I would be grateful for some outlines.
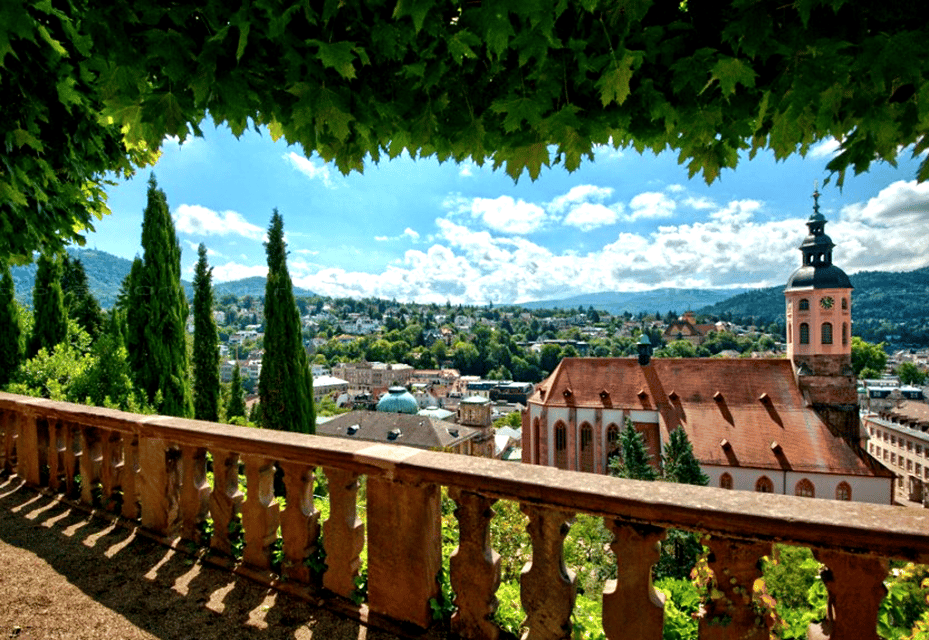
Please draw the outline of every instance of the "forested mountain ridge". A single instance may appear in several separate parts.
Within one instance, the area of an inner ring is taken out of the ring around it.
[[[68,248],[69,255],[80,260],[86,272],[91,293],[104,309],[113,307],[122,282],[130,272],[132,261],[100,250]],[[265,293],[265,278],[257,276],[248,278],[214,284],[214,292],[217,297],[230,294],[240,297],[248,295],[255,297],[263,297]],[[36,270],[36,262],[27,265],[10,267],[15,287],[17,300],[25,306],[32,308],[32,294]],[[193,290],[190,282],[182,279],[181,283],[189,301],[193,299]],[[304,289],[294,288],[295,296],[314,296],[313,292]]]
[[[527,309],[567,309],[581,307],[585,308],[592,307],[600,311],[606,311],[614,315],[620,315],[627,311],[634,314],[674,311],[680,313],[718,303],[730,298],[735,294],[744,292],[744,289],[698,289],[662,288],[635,292],[604,292],[585,294],[554,300],[525,302],[517,305]]]
[[[929,266],[907,272],[864,271],[849,276],[854,289],[852,295],[853,334],[871,342],[887,340],[894,342],[929,344]],[[745,318],[755,318],[755,324],[782,323],[784,315],[784,285],[746,292],[698,310],[699,314],[730,317],[734,319]]]

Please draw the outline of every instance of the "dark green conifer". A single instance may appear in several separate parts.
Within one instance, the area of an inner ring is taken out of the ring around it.
[[[635,428],[631,420],[627,418],[625,422],[625,427],[620,435],[621,455],[611,463],[611,474],[623,478],[651,481],[657,479],[658,474],[654,467],[649,463],[650,456],[647,451],[643,437]]]
[[[702,471],[697,460],[694,455],[692,445],[682,427],[679,427],[670,432],[669,440],[664,449],[663,475],[666,480],[679,483],[703,486],[708,486],[709,478]]]
[[[134,276],[130,273],[131,282],[127,348],[131,349],[133,340],[141,340],[130,360],[136,370],[137,386],[161,414],[190,418],[194,412],[190,389],[185,328],[189,304],[180,282],[180,249],[164,192],[158,189],[154,174],[149,179],[147,204],[144,213],[141,244],[144,252],[141,271]],[[160,405],[156,400],[160,394]]]
[[[33,295],[33,307],[34,319],[33,330],[28,342],[26,352],[27,358],[32,358],[44,347],[50,354],[55,347],[67,338],[67,318],[60,281],[60,262],[56,256],[50,256],[43,253],[38,258]]]
[[[196,419],[216,422],[219,418],[219,398],[220,394],[218,334],[216,324],[212,316],[213,310],[212,269],[208,267],[206,246],[200,244],[198,250],[198,260],[193,281],[194,295],[193,383],[194,401],[194,415]]]
[[[233,369],[228,402],[226,406],[226,419],[229,423],[234,417],[245,417],[246,408],[239,367],[237,363],[234,369]]]
[[[104,322],[104,315],[97,300],[91,294],[87,276],[80,259],[71,257],[65,253],[62,259],[62,270],[61,285],[68,317],[75,320],[95,341],[103,330]]]
[[[286,249],[283,237],[283,219],[275,208],[271,219],[266,246],[268,269],[265,300],[265,318],[264,353],[259,381],[259,391],[261,407],[261,426],[277,430],[315,433],[315,416],[312,380],[307,357],[303,346],[300,319],[286,262]]]
[[[123,281],[117,297],[116,308],[123,317],[124,344],[126,348],[134,385],[138,390],[142,390],[143,374],[146,359],[146,355],[143,351],[146,319],[145,294],[146,289],[143,283],[144,273],[144,264],[141,258],[136,255],[129,273]]]
[[[8,265],[4,265],[2,279],[0,286],[0,335],[0,386],[5,386],[19,366],[22,359],[21,328],[19,310],[15,298],[15,286]]]

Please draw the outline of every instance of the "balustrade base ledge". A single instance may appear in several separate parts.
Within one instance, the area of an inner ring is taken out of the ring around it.
[[[19,477],[20,483],[16,489],[24,488],[54,500],[69,508],[81,511],[92,517],[104,520],[130,531],[132,535],[140,536],[190,557],[196,562],[228,571],[268,588],[300,599],[316,607],[324,609],[368,627],[402,638],[414,640],[445,640],[454,636],[436,627],[424,629],[409,623],[405,623],[371,612],[366,604],[359,604],[332,593],[322,587],[315,587],[286,580],[271,572],[252,569],[235,559],[199,546],[194,549],[191,542],[179,536],[165,537],[149,531],[136,522],[98,507],[91,506],[45,487],[34,486]],[[18,479],[15,472],[2,479]]]

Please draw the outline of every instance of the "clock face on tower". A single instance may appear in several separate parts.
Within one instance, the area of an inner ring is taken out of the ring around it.
[[[831,296],[827,296],[820,299],[820,306],[824,309],[829,309],[833,308],[834,304],[834,300]]]

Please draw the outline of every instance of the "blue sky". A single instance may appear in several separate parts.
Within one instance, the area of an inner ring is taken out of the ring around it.
[[[825,167],[836,146],[827,142],[814,146],[807,157],[778,162],[762,152],[708,187],[700,175],[688,180],[686,167],[678,165],[675,154],[640,155],[631,150],[604,149],[572,174],[560,167],[546,168],[534,183],[526,175],[516,183],[501,170],[405,157],[369,165],[363,174],[341,175],[335,167],[251,130],[237,140],[226,127],[211,129],[182,145],[167,140],[154,173],[171,206],[182,248],[182,276],[191,278],[199,242],[207,245],[216,282],[266,273],[263,238],[274,207],[284,216],[290,273],[296,285],[330,296],[395,298],[402,301],[478,304],[554,299],[584,292],[645,290],[661,287],[733,288],[782,284],[798,263],[815,180],[826,178]],[[830,222],[826,229],[836,243],[835,262],[851,274],[860,270],[911,270],[929,263],[929,186],[915,183],[916,162],[907,155],[896,168],[876,163],[866,175],[848,176],[841,192],[831,183],[821,188],[821,209]],[[132,259],[140,250],[141,221],[149,169],[108,190],[112,214],[96,224],[96,231],[87,235],[87,246]]]

